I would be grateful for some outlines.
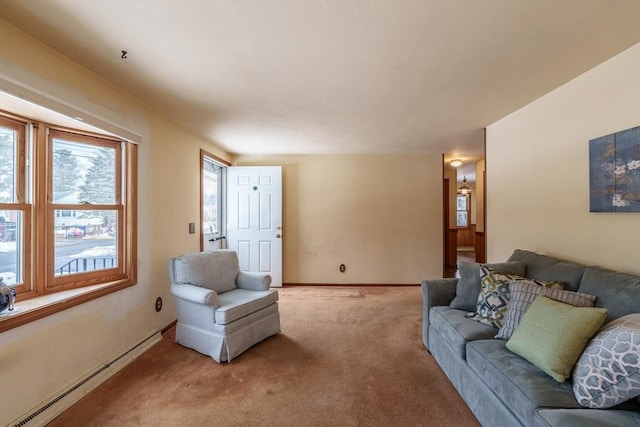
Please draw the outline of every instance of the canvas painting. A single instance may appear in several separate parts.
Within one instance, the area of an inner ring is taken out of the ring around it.
[[[590,183],[590,212],[640,212],[640,126],[594,139],[589,141]]]

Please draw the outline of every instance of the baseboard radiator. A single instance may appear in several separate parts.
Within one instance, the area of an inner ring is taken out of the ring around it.
[[[9,424],[10,426],[19,427],[27,426],[32,427],[44,426],[87,394],[134,360],[162,338],[161,331],[158,330],[110,361],[101,366],[93,372],[56,396],[50,399],[32,412]]]

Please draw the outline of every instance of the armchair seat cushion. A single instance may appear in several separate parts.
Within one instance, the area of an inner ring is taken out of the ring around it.
[[[224,293],[218,294],[218,302],[220,305],[215,311],[215,320],[216,324],[225,325],[240,319],[250,314],[260,310],[278,301],[278,294],[276,290],[258,291],[254,291],[243,289],[235,289]]]

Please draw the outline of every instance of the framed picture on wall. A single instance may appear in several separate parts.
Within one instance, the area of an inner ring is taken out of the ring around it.
[[[593,139],[589,141],[590,205],[590,212],[640,212],[640,126]]]

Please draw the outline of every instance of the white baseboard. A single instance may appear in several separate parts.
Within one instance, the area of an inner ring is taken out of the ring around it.
[[[22,426],[35,427],[39,427],[44,426],[62,413],[71,406],[134,360],[155,344],[161,340],[162,336],[160,331],[156,331],[151,335],[144,339],[134,346],[109,362],[98,367],[90,374],[65,390],[51,397],[32,409],[32,410],[10,423],[9,426],[22,427]]]

